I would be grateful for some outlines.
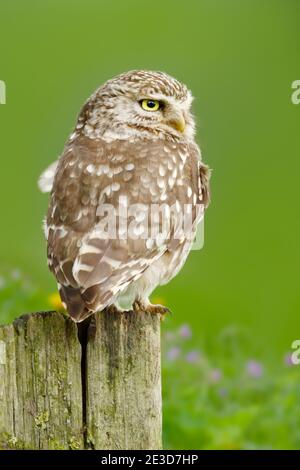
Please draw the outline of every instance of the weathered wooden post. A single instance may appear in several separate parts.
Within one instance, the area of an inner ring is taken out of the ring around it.
[[[146,312],[129,312],[125,313],[109,312],[95,314],[95,320],[81,328],[79,342],[77,327],[66,315],[54,312],[26,315],[16,320],[13,324],[0,327],[0,448],[16,449],[157,449],[161,448],[161,381],[160,358],[160,317]]]

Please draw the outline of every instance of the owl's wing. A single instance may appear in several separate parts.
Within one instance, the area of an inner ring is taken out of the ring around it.
[[[145,269],[163,254],[167,247],[168,232],[150,243],[146,232],[143,238],[142,231],[147,229],[147,219],[152,200],[151,189],[153,194],[162,194],[164,190],[159,186],[156,173],[151,184],[141,181],[141,176],[147,174],[147,169],[143,165],[148,165],[150,157],[145,159],[145,147],[122,142],[107,143],[83,138],[79,142],[66,149],[60,160],[55,177],[48,214],[46,228],[48,243],[48,262],[59,283],[62,300],[66,303],[69,314],[77,321],[81,321],[92,312],[102,309],[109,304],[133,281],[140,277]],[[109,227],[108,214],[110,210],[118,232],[116,236],[113,232],[114,228]],[[124,213],[128,207],[127,233],[123,234],[122,223],[126,222]],[[161,220],[153,223],[160,226]]]
[[[69,313],[75,321],[82,321],[92,312],[103,309],[107,305],[111,304],[128,285],[139,278],[147,268],[167,251],[176,251],[185,240],[184,236],[174,236],[180,221],[176,210],[188,203],[192,205],[192,232],[197,218],[195,205],[200,196],[198,185],[200,172],[199,167],[199,154],[187,145],[178,145],[162,141],[114,141],[110,143],[81,137],[67,148],[59,162],[54,181],[47,221],[49,267],[55,275],[59,283],[62,300],[66,303]],[[154,216],[152,210],[161,204],[166,211]],[[176,211],[171,212],[169,208],[174,206]],[[201,183],[205,196],[207,191]]]
[[[197,225],[203,217],[205,210],[208,206],[210,201],[210,176],[211,172],[208,166],[202,161],[200,149],[195,143],[190,143],[186,145],[179,146],[179,151],[180,159],[176,166],[176,180],[169,197],[172,203],[181,208],[185,218],[183,222],[185,226],[184,241],[188,250],[194,239],[196,232]],[[174,237],[170,242],[168,249],[170,251],[178,249],[178,237]],[[173,227],[176,231],[179,222],[180,225],[179,230],[182,226],[182,221],[176,217],[176,210],[175,217],[173,211]]]
[[[209,205],[211,197],[210,184],[211,171],[209,167],[201,161],[199,161],[198,168],[198,179],[199,177],[198,184],[200,200],[203,204],[206,209]]]
[[[38,186],[41,192],[45,193],[50,192],[51,192],[53,185],[54,179],[58,164],[58,161],[54,161],[40,176],[38,182]]]

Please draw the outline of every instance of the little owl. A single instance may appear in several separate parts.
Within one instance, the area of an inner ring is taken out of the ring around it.
[[[194,140],[195,125],[191,110],[192,95],[185,85],[163,72],[131,71],[120,75],[108,81],[93,94],[83,107],[79,115],[75,129],[68,140],[61,157],[42,174],[39,184],[42,191],[51,193],[49,208],[45,223],[49,267],[57,280],[61,299],[73,320],[79,323],[93,313],[107,307],[140,309],[153,313],[164,313],[168,308],[149,303],[148,297],[155,288],[170,281],[181,269],[191,248],[197,227],[209,202],[209,169],[201,160],[200,150]]]

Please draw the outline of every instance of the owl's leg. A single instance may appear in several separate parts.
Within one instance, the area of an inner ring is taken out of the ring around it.
[[[168,313],[172,313],[170,309],[160,304],[151,304],[148,299],[143,299],[140,297],[136,297],[136,298],[133,303],[133,308],[135,312],[142,311],[147,312],[153,314],[157,314],[164,315]]]

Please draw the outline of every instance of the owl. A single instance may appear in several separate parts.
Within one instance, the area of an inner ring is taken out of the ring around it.
[[[159,285],[166,284],[180,271],[191,249],[197,226],[203,217],[209,202],[209,168],[202,162],[200,151],[194,140],[195,124],[191,111],[192,95],[185,85],[165,73],[141,70],[127,72],[109,80],[91,96],[81,110],[74,130],[67,141],[61,157],[40,176],[39,185],[42,191],[51,193],[49,207],[44,225],[47,244],[48,264],[57,281],[61,299],[69,314],[75,322],[81,322],[95,312],[106,308],[144,310],[153,313],[163,314],[169,309],[161,305],[152,305],[148,299],[153,290]]]

